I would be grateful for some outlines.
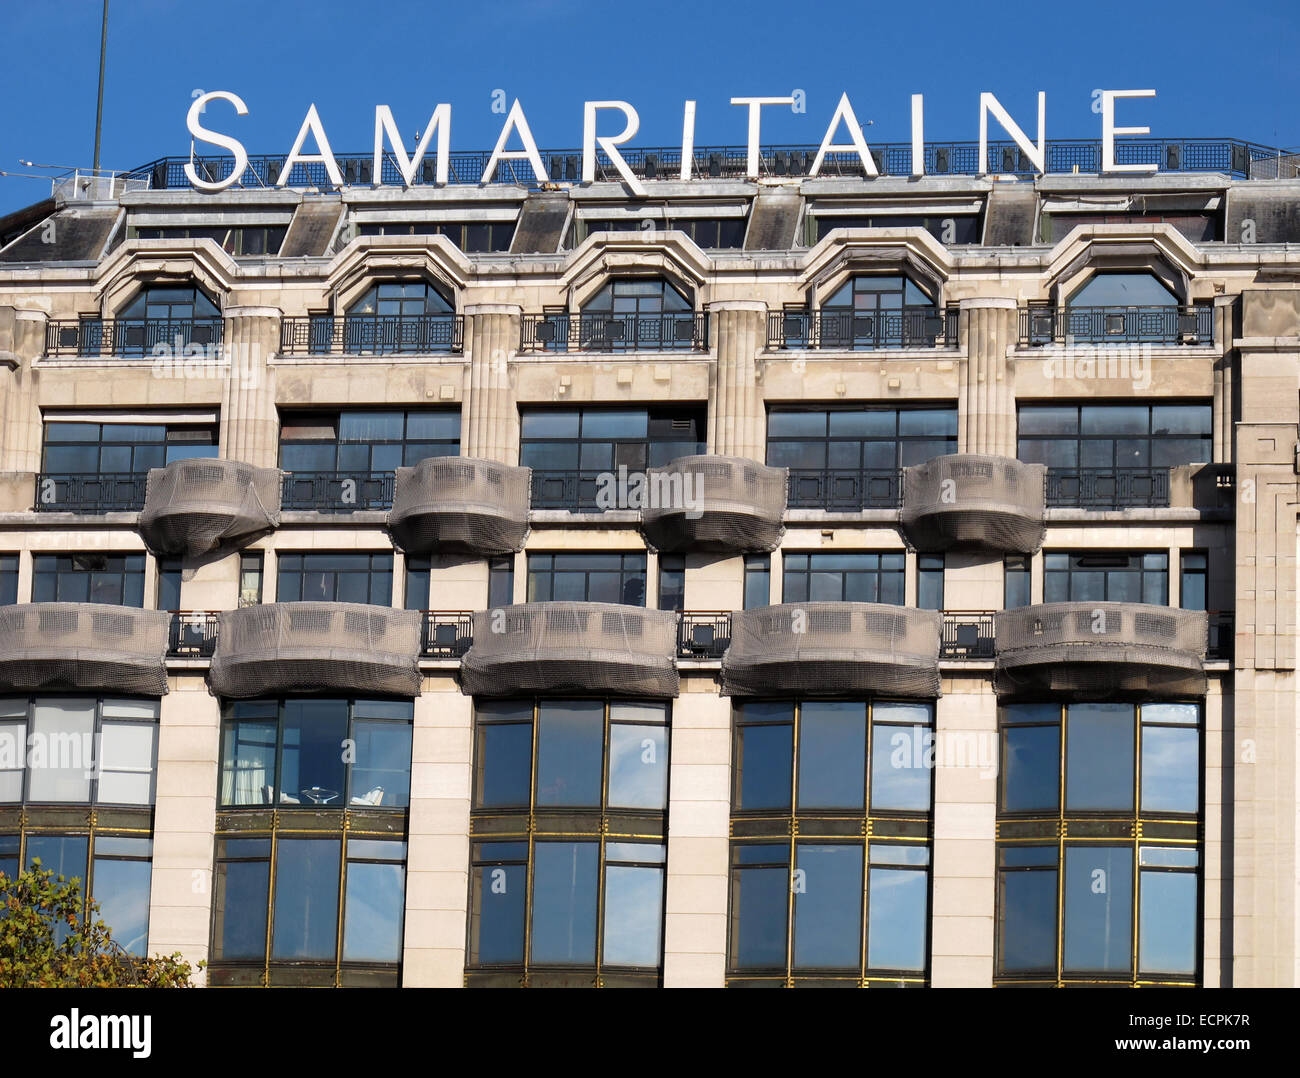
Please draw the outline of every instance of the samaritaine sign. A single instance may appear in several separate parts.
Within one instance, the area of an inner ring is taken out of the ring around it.
[[[637,110],[626,101],[586,101],[583,107],[582,182],[595,179],[597,149],[603,152],[634,194],[644,198],[646,191],[618,150],[640,130]],[[386,145],[406,186],[411,186],[435,136],[436,183],[447,184],[452,105],[437,104],[412,154],[408,158],[389,105],[375,106],[373,174],[379,178]],[[203,127],[199,119],[212,101],[227,101],[241,117],[249,111],[242,98],[228,90],[199,94],[188,111],[187,127],[194,140],[218,146],[234,156],[231,174],[217,181],[200,177],[191,160],[184,169],[193,187],[205,191],[221,191],[239,182],[248,166],[248,153],[237,138]],[[988,122],[990,114],[1014,141],[1039,175],[1046,171],[1046,94],[1037,94],[1037,140],[1032,142],[992,93],[982,92],[979,99],[980,162],[987,162]],[[867,176],[878,176],[878,169],[848,96],[843,93],[831,118],[808,175],[816,178],[828,153],[856,153]],[[520,101],[513,101],[480,182],[489,183],[500,161],[528,161],[539,183],[550,181]],[[308,110],[282,170],[277,186],[286,186],[295,164],[321,163],[333,185],[343,187],[343,177],[314,103]],[[1102,131],[1102,172],[1115,173],[1157,171],[1154,164],[1116,164],[1114,151],[1115,135],[1149,135],[1149,127],[1115,126],[1116,99],[1155,97],[1155,90],[1099,90]],[[748,109],[747,176],[758,178],[762,107],[794,104],[794,97],[734,97],[730,104]],[[912,175],[924,175],[923,94],[911,96]],[[684,102],[680,180],[690,180],[694,142],[696,101]],[[621,113],[624,127],[617,135],[597,133],[599,112]],[[314,140],[317,152],[303,152],[308,137]],[[845,128],[849,142],[835,142]],[[506,149],[513,137],[522,148]]]

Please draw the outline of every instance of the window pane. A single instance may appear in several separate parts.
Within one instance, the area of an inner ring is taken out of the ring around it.
[[[94,898],[100,903],[100,917],[111,928],[113,939],[131,953],[142,957],[146,954],[149,916],[151,865],[150,861],[118,860],[96,857],[94,864]]]
[[[1127,972],[1131,967],[1132,871],[1132,850],[1125,847],[1098,846],[1076,847],[1066,848],[1066,873],[1064,899],[1064,970],[1068,972]]]
[[[1143,973],[1193,976],[1196,972],[1197,941],[1199,925],[1197,915],[1197,878],[1194,873],[1176,872],[1144,871],[1140,873],[1139,971]]]
[[[401,957],[405,872],[405,865],[394,863],[378,864],[349,862],[347,869],[343,961],[399,962]]]
[[[604,740],[604,704],[599,701],[559,701],[542,703],[539,707],[537,749],[537,805],[599,806],[601,802],[602,771]]]
[[[284,707],[280,802],[330,805],[340,808],[345,786],[344,741],[347,737],[348,707],[346,701],[329,699],[313,700],[287,700]]]
[[[871,804],[873,809],[886,809],[927,811],[931,803],[931,769],[925,762],[932,757],[933,733],[929,728],[917,726],[908,727],[878,724],[873,729],[872,754],[872,779]]]
[[[791,781],[793,724],[745,725],[739,727],[736,752],[737,810],[788,808],[791,802]]]
[[[38,834],[29,834],[26,843],[27,862],[29,866],[38,858],[43,868],[54,872],[56,878],[62,876],[66,879],[79,879],[85,885],[87,869],[88,838],[84,836],[65,836]],[[83,885],[82,894],[86,891]]]
[[[267,899],[268,895],[269,861],[218,863],[215,884],[216,923],[214,959],[260,959],[265,956]]]
[[[1144,723],[1142,731],[1141,789],[1141,809],[1145,812],[1174,812],[1195,813],[1199,806],[1199,730],[1194,727],[1173,727],[1153,726]]]
[[[800,730],[798,804],[800,809],[841,808],[861,808],[865,799],[866,706],[860,702],[835,701],[831,702],[809,702],[802,705]]]
[[[269,804],[274,802],[274,788],[276,721],[244,721],[228,723],[223,730],[222,769],[220,803],[224,806]]]
[[[101,803],[128,804],[152,804],[154,799],[154,768],[156,756],[157,727],[153,724],[112,722],[105,720],[102,725],[98,762],[99,766],[97,800]]]
[[[93,739],[96,702],[92,699],[38,700],[34,706],[28,755],[29,771],[28,801],[37,802],[89,802],[93,770]]]
[[[527,806],[530,800],[531,784],[532,726],[531,722],[514,724],[487,724],[479,728],[479,787],[478,804],[483,807]]]
[[[1066,808],[1072,811],[1132,809],[1133,804],[1133,759],[1134,711],[1130,704],[1079,704],[1068,707],[1067,715]]]
[[[794,966],[798,968],[856,969],[860,963],[863,850],[862,845],[818,845],[800,844],[797,848],[795,887]]]
[[[409,795],[412,729],[410,724],[356,719],[353,725],[353,737],[355,744],[355,761],[352,767],[350,804],[391,807],[408,805]]]
[[[557,843],[541,841],[534,846],[533,882],[533,902],[531,932],[532,961],[538,963],[589,964],[595,961],[598,857],[598,844],[594,842]]]
[[[787,919],[790,879],[788,867],[736,870],[733,890],[732,961],[736,968],[786,967]]]
[[[1002,919],[1000,935],[1001,969],[1008,972],[1018,972],[1056,969],[1056,927],[1057,871],[1043,871],[1003,872],[1001,885]],[[1057,854],[1051,849],[1051,858],[1054,863]]]
[[[481,866],[476,869],[476,908],[472,910],[473,928],[470,951],[470,963],[475,964],[522,963],[524,952],[524,929],[526,886],[526,865],[521,865]],[[484,855],[491,856],[497,846],[506,844],[484,844]]]
[[[926,963],[926,932],[928,921],[928,873],[910,869],[879,868],[872,866],[869,873],[868,968],[924,971]]]
[[[1054,811],[1059,803],[1060,732],[1058,725],[1037,727],[1010,727],[1003,731],[1003,768],[1004,772],[1003,811],[1012,812],[1037,810]]]
[[[281,839],[278,844],[272,958],[333,960],[336,952],[340,847],[338,840],[302,839]]]
[[[649,726],[617,723],[611,725],[609,739],[609,807],[665,809],[668,774],[667,729],[661,725]]]
[[[655,967],[660,963],[664,872],[663,867],[610,865],[606,870],[604,927],[603,938],[603,962],[608,965]]]

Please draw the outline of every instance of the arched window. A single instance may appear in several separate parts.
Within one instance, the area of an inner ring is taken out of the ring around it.
[[[1180,307],[1178,298],[1154,275],[1148,272],[1103,272],[1093,276],[1066,301],[1064,316],[1064,335],[1076,343],[1133,342],[1177,343],[1185,338],[1207,339],[1212,337],[1211,308],[1204,308],[1204,316],[1194,310]]]
[[[343,320],[343,343],[346,352],[378,354],[446,352],[452,350],[455,334],[454,304],[436,288],[422,281],[376,283],[349,308]],[[331,325],[330,319],[321,319],[320,325]],[[312,350],[329,351],[327,346]]]
[[[583,307],[577,321],[577,346],[581,350],[630,351],[640,350],[657,351],[692,350],[704,346],[703,318],[694,314],[692,299],[661,277],[613,278]],[[553,318],[539,326],[539,334],[548,348],[566,349],[574,343],[574,334]]]
[[[221,344],[223,324],[219,308],[202,290],[192,285],[152,285],[142,289],[111,323],[110,338],[113,354],[123,356],[137,356],[159,354],[158,348],[173,348],[180,351],[192,345],[211,346]],[[92,354],[99,354],[103,341],[87,342]]]
[[[937,297],[905,275],[854,275],[821,304],[818,311],[785,310],[782,315],[780,342],[787,348],[864,349],[931,347],[956,335],[955,317],[950,326],[937,305]]]

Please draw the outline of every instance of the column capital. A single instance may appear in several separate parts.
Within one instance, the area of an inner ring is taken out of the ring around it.
[[[1019,301],[1009,297],[972,297],[959,300],[959,310],[987,309],[1016,310],[1019,305]]]
[[[709,303],[707,307],[708,313],[719,313],[729,311],[743,311],[755,313],[766,314],[768,307],[765,302],[753,300],[721,300]]]
[[[279,318],[283,317],[283,312],[279,307],[265,306],[246,306],[241,305],[224,308],[223,317],[236,318]]]
[[[522,308],[520,304],[500,303],[478,303],[466,305],[463,310],[463,314],[469,317],[481,315],[491,315],[522,316]]]

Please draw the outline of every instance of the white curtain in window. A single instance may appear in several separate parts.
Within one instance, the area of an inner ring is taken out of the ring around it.
[[[89,802],[90,785],[93,774],[94,750],[93,740],[96,702],[93,698],[92,699],[38,700],[34,706],[28,758],[29,766],[29,800],[35,802]]]

